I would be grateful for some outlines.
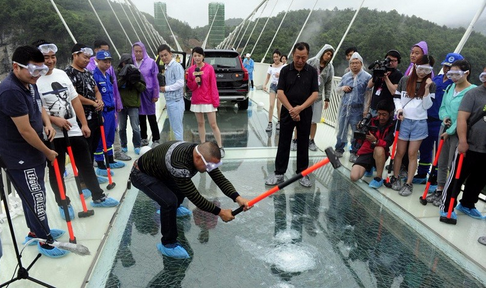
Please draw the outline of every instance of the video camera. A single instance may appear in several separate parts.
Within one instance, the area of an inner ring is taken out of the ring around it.
[[[378,77],[383,77],[387,71],[391,71],[393,69],[389,67],[391,61],[388,57],[383,60],[377,60],[368,67],[369,70],[372,70],[373,79],[380,78]]]
[[[377,127],[373,126],[371,126],[371,121],[372,117],[371,113],[368,113],[357,125],[357,129],[354,133],[354,138],[358,140],[362,140],[366,139],[366,136],[370,131],[373,132],[377,130]]]

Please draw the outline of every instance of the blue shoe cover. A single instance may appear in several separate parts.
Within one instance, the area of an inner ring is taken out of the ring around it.
[[[106,177],[108,176],[107,169],[104,169],[96,168],[96,173],[97,175]],[[114,177],[114,172],[112,171],[110,171],[112,177],[113,175]]]
[[[135,154],[140,155],[140,147],[136,147],[134,150],[135,152]]]
[[[69,252],[69,251],[53,247],[53,249],[49,249],[43,248],[38,242],[37,247],[40,254],[41,252],[41,254],[51,258],[60,258],[65,256],[70,253]]]
[[[442,211],[441,209],[440,214],[440,216],[446,218],[447,218],[448,212]],[[451,215],[451,219],[453,219],[457,220],[457,216],[455,212],[453,211]]]
[[[101,184],[108,183],[108,179],[104,177],[98,176],[97,175],[98,183]]]
[[[430,185],[429,188],[428,192],[432,192],[436,191],[437,187],[437,185]]]
[[[50,232],[51,236],[56,240],[61,237],[61,236],[65,234],[65,231],[60,229],[51,229]],[[28,235],[25,238],[24,242],[21,244],[25,244],[24,245],[29,241],[34,238]],[[37,245],[38,241],[39,240],[32,241],[34,242],[29,243],[29,246]]]
[[[463,213],[468,216],[473,218],[482,220],[484,218],[480,212],[475,208],[470,209],[470,208],[465,207],[459,202],[455,209]]]
[[[116,169],[125,167],[125,163],[116,161],[114,163],[110,163],[110,168]]]
[[[91,203],[90,203],[92,207],[114,207],[118,206],[119,203],[120,202],[115,199],[110,197],[105,197],[105,198],[102,202],[101,200],[95,201],[91,201]]]
[[[369,187],[372,188],[377,189],[381,187],[384,183],[384,181],[382,178],[379,182],[376,177],[375,179],[374,179],[369,183]]]
[[[68,205],[68,209],[70,220],[72,220],[76,217],[75,216],[74,210],[71,205]],[[61,206],[59,206],[59,209],[61,217],[63,220],[67,220],[66,219],[63,207]]]
[[[155,212],[160,215],[160,209]]]
[[[87,199],[91,197],[92,195],[91,191],[88,189],[83,189],[82,192],[84,196],[85,199]]]
[[[127,147],[123,147],[121,148],[122,152],[127,153],[128,152],[128,148]]]
[[[189,216],[192,215],[192,212],[187,208],[181,205],[181,206],[178,207],[176,212],[176,216],[179,217]]]
[[[176,243],[165,246],[158,242],[157,246],[158,250],[165,256],[177,259],[186,259],[190,258],[189,254],[187,252],[183,247]]]

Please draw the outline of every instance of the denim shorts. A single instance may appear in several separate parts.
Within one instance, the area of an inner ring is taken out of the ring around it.
[[[425,139],[428,135],[428,129],[427,120],[418,120],[404,119],[401,123],[400,128],[399,135],[398,139],[406,141],[416,141]]]
[[[276,94],[277,92],[277,83],[271,83],[269,90],[269,92],[272,92]]]

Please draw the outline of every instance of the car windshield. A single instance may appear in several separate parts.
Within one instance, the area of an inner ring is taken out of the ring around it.
[[[214,67],[231,68],[235,68],[239,67],[239,65],[238,58],[234,57],[229,58],[227,57],[218,57],[206,56],[204,61],[209,64],[213,65]]]

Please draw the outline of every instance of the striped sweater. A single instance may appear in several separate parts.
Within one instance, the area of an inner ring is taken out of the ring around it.
[[[218,215],[222,210],[202,196],[197,189],[191,179],[197,172],[193,159],[193,150],[197,144],[177,141],[171,141],[162,144],[149,151],[139,158],[138,165],[141,172],[160,180],[176,194],[181,194],[186,197],[196,206],[200,209]],[[235,201],[239,195],[229,180],[221,172],[218,167],[208,174],[225,195],[229,197]]]

